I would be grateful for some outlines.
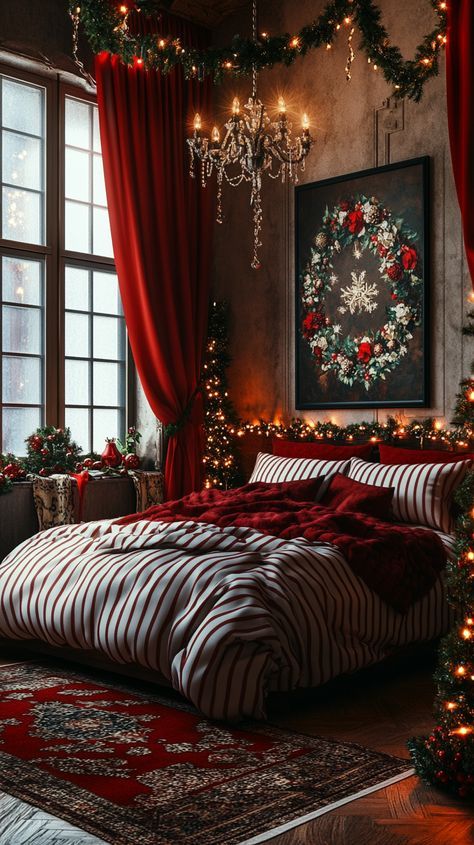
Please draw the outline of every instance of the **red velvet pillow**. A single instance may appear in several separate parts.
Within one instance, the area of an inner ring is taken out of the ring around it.
[[[391,465],[431,463],[442,464],[460,461],[461,460],[474,460],[474,454],[470,453],[450,452],[435,450],[413,449],[394,447],[382,444],[379,444],[380,464]]]
[[[370,516],[386,521],[392,518],[391,505],[394,493],[394,488],[381,487],[357,482],[341,474],[337,473],[331,477],[329,484],[318,503],[334,510],[364,513]]]
[[[342,460],[356,457],[365,460],[369,460],[372,452],[372,447],[371,443],[359,445],[334,445],[325,443],[307,442],[297,442],[286,440],[279,438],[272,439],[272,450],[274,455],[282,457],[288,457],[333,460]]]

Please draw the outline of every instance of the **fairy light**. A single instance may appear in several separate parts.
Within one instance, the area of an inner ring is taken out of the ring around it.
[[[465,675],[466,674],[466,670],[464,666],[462,665],[461,665],[457,667],[455,671],[455,674],[461,677]]]
[[[463,737],[468,735],[468,734],[472,733],[472,728],[464,725],[452,731],[453,734]]]
[[[449,701],[447,701],[445,706],[448,711],[454,711],[458,706],[455,702]]]

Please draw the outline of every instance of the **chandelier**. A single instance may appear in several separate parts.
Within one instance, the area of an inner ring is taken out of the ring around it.
[[[222,191],[224,180],[234,188],[244,182],[250,183],[250,205],[253,215],[253,256],[251,264],[253,269],[258,269],[260,265],[258,254],[261,243],[260,237],[263,217],[261,196],[262,176],[265,172],[272,178],[297,182],[299,170],[304,170],[306,158],[313,143],[309,128],[308,114],[302,116],[302,134],[292,138],[292,127],[287,118],[285,100],[280,96],[278,100],[278,118],[275,122],[269,118],[266,108],[257,95],[257,70],[254,64],[252,74],[252,93],[242,110],[238,97],[233,99],[231,115],[224,126],[222,140],[218,126],[213,127],[210,139],[201,135],[202,125],[200,114],[195,114],[193,135],[187,141],[190,153],[190,176],[196,176],[195,161],[200,161],[201,183],[204,187],[214,171],[216,172],[217,192],[217,222],[222,224]],[[252,13],[252,41],[257,42],[257,0],[253,0]]]

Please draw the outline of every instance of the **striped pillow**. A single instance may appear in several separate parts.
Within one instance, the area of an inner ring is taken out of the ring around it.
[[[286,458],[260,452],[257,456],[256,462],[249,483],[258,482],[276,483],[322,477],[338,472],[345,474],[350,464],[350,459],[342,460],[322,460],[303,458]]]
[[[455,490],[462,481],[471,462],[467,461],[445,464],[419,464],[385,465],[371,463],[352,458],[347,476],[352,479],[363,483],[383,487],[394,487],[393,510],[395,517],[403,522],[428,526],[447,533],[453,531],[453,521],[451,511],[452,496]]]

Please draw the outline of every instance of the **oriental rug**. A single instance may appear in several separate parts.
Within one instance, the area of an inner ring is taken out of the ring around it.
[[[240,845],[261,842],[360,796],[389,785],[414,773],[408,761],[372,751],[359,745],[289,732],[258,722],[233,725],[208,721],[183,700],[136,683],[124,684],[114,678],[35,662],[0,667],[0,789],[116,845],[222,845]]]

